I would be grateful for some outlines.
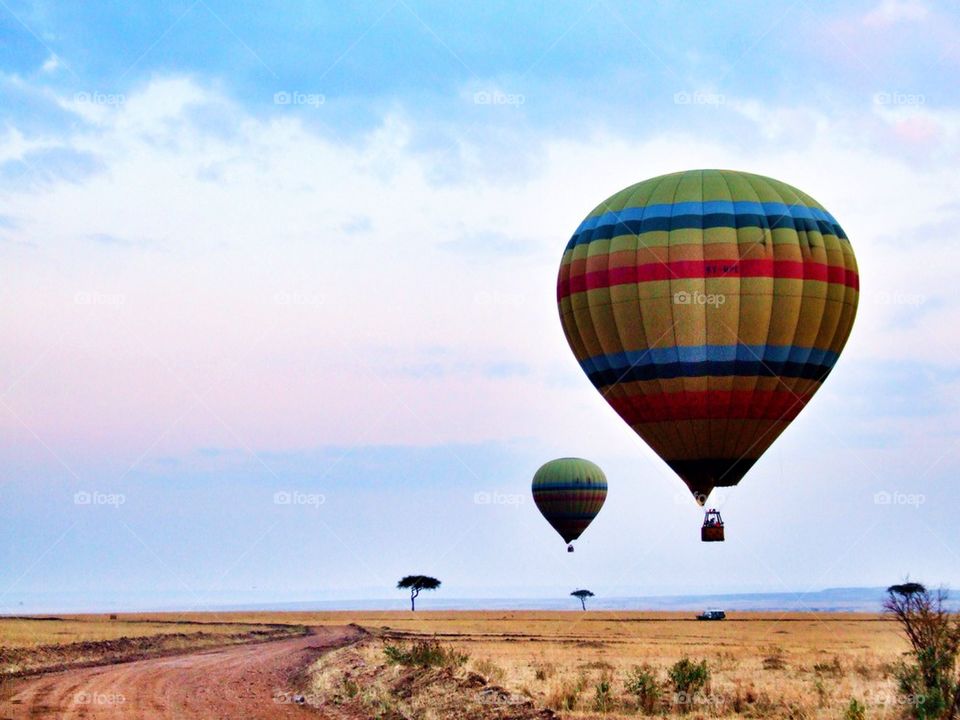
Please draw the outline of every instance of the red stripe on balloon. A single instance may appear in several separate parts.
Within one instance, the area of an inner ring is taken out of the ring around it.
[[[620,415],[631,425],[654,422],[685,420],[748,419],[793,420],[805,405],[808,397],[798,396],[786,388],[769,391],[750,390],[744,391],[684,391],[649,395],[607,396],[608,401]]]
[[[558,300],[574,293],[626,284],[679,279],[693,279],[749,277],[783,279],[803,279],[843,284],[859,291],[859,274],[842,266],[834,266],[821,263],[788,260],[756,259],[731,260],[691,260],[648,263],[640,265],[606,269],[573,275],[558,281]]]

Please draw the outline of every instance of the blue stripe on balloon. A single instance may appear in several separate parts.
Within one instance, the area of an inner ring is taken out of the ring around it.
[[[601,355],[583,360],[581,365],[585,371],[591,369],[591,364],[600,367],[615,369],[640,364],[661,364],[679,362],[721,362],[766,360],[778,362],[789,361],[796,362],[808,359],[808,354],[812,353],[816,354],[815,362],[819,363],[828,362],[835,363],[840,354],[828,350],[788,345],[759,345],[734,344],[728,345],[671,346],[634,351],[626,351]]]
[[[765,215],[773,217],[782,216],[816,220],[836,225],[836,219],[829,213],[819,208],[771,202],[763,203],[748,201],[719,201],[689,202],[674,203],[625,208],[618,211],[610,211],[584,219],[577,231],[578,233],[602,225],[614,224],[618,222],[651,218],[668,218],[681,216],[710,215]]]
[[[627,351],[596,356],[585,359],[580,363],[584,371],[597,386],[637,380],[664,379],[681,377],[720,376],[780,376],[820,379],[834,366],[840,354],[828,350],[785,345],[738,345],[711,345],[653,348],[642,351]]]
[[[533,493],[554,491],[569,492],[575,491],[578,492],[586,492],[606,490],[608,483],[594,480],[589,482],[579,482],[573,481],[549,484],[543,482],[539,482],[533,485]]]
[[[688,229],[733,228],[759,228],[768,229],[787,228],[800,231],[834,235],[845,240],[846,234],[831,214],[819,208],[771,202],[762,203],[749,201],[707,201],[703,202],[684,202],[625,208],[618,211],[610,211],[584,219],[571,239],[568,248],[601,239],[607,239],[625,234],[640,234],[646,232]]]
[[[797,378],[822,381],[833,367],[829,364],[824,364],[762,361],[744,361],[685,363],[672,363],[630,366],[626,368],[595,370],[587,373],[592,383],[600,389],[619,383],[639,381],[683,378],[716,377],[780,377]]]

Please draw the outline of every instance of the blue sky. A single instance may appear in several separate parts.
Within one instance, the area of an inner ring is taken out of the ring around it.
[[[603,594],[806,590],[835,585],[882,585],[904,577],[959,585],[960,545],[952,515],[956,452],[960,304],[954,290],[957,261],[960,15],[952,4],[914,0],[713,4],[581,2],[456,4],[416,2],[238,4],[203,0],[169,3],[5,3],[0,6],[0,255],[7,272],[0,293],[0,607],[191,604],[391,596],[396,577],[412,571],[438,574],[450,596],[548,596],[584,584]],[[562,248],[582,218],[598,202],[630,182],[688,167],[734,167],[778,177],[811,193],[839,218],[857,250],[862,286],[860,314],[846,353],[817,398],[736,490],[717,494],[732,536],[721,549],[697,542],[699,514],[682,485],[596,395],[566,347],[556,315],[554,284]],[[535,468],[557,455],[583,455],[601,464],[612,482],[607,506],[569,558],[526,494]]]

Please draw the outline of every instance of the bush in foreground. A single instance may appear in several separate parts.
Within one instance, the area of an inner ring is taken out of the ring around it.
[[[851,699],[849,704],[845,710],[843,717],[843,720],[866,720],[866,707],[856,699]]]
[[[615,701],[612,692],[611,679],[607,676],[603,676],[595,686],[595,694],[593,708],[596,712],[606,713],[611,712],[615,706]]]
[[[662,695],[662,689],[657,677],[655,668],[648,664],[633,667],[626,677],[625,682],[625,690],[635,697],[639,710],[645,714],[654,715],[658,710]]]
[[[456,667],[464,665],[469,656],[452,648],[447,648],[435,641],[421,640],[408,646],[394,645],[387,644],[384,648],[384,653],[389,663],[412,667],[428,668],[433,667]]]
[[[692,661],[688,658],[684,657],[672,666],[668,671],[668,675],[673,686],[675,700],[681,713],[685,713],[689,711],[691,705],[696,701],[697,695],[706,689],[710,678],[709,670],[705,659],[697,663]]]

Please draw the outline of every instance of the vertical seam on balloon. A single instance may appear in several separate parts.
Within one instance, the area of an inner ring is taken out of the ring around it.
[[[736,376],[732,376],[729,386],[731,391],[722,420],[722,432],[719,431],[719,441],[714,447],[725,450],[725,437],[729,431],[730,415],[733,399],[732,391],[736,384]],[[734,331],[735,349],[734,361],[736,361],[737,347],[740,342],[740,326],[743,307],[743,278],[738,275],[737,293],[739,306],[737,316],[737,326]],[[727,190],[727,194],[733,207],[735,195],[734,191],[727,179],[727,175],[722,170],[717,172]],[[734,236],[737,241],[737,250],[739,256],[739,239],[737,231],[734,227]],[[722,452],[718,452],[717,457],[722,456]]]
[[[570,323],[573,329],[580,338],[580,343],[583,348],[585,355],[584,360],[588,359],[591,354],[590,345],[587,341],[588,328],[581,327],[581,323],[577,321],[577,315],[573,305],[573,296],[570,297]],[[589,291],[584,296],[587,307],[587,314],[590,315]],[[593,241],[592,237],[584,248],[584,252],[589,256],[589,246]],[[572,267],[573,258],[571,255],[571,271]],[[591,229],[591,234],[596,231]],[[592,333],[592,328],[588,331]],[[596,345],[599,345],[599,341],[597,341]],[[577,358],[579,364],[580,358]],[[588,377],[591,381],[593,385],[592,379]],[[592,314],[591,316],[591,324],[592,322]],[[600,390],[594,386],[598,391]]]
[[[650,423],[648,424],[660,438],[664,451],[672,445],[685,449],[685,444],[682,434],[676,426],[668,424],[664,426],[660,423]],[[651,188],[648,194],[640,220],[640,228],[641,232],[636,234],[637,240],[637,246],[635,250],[634,265],[639,265],[639,260],[641,238],[643,234],[643,223],[646,219],[647,209],[650,205],[650,198],[656,196],[657,192],[672,175],[666,175],[660,177]],[[653,344],[658,343],[662,340],[666,333],[662,333],[652,344],[643,317],[642,306],[640,298],[640,282],[634,287],[637,294],[637,306],[640,310],[640,319],[647,347],[646,354],[650,354],[653,349]],[[661,377],[657,374],[655,378],[659,393],[648,393],[646,385],[642,385],[643,391],[642,397],[653,395],[658,395],[665,398],[667,394]],[[675,321],[671,311],[670,318],[670,333],[675,331]],[[669,268],[669,231],[667,237],[667,254],[668,262],[664,264]]]
[[[777,424],[790,414],[797,405],[800,404],[799,412],[803,407],[805,403],[803,399],[785,382],[781,374],[777,373],[773,373],[773,377],[786,388],[794,398],[793,403],[777,418],[771,422],[763,432],[759,434],[746,450],[738,456],[738,461],[747,458],[750,453],[773,432],[773,437],[767,442],[765,447],[761,451],[761,455],[776,440],[786,427],[777,429]],[[786,204],[782,195],[776,185],[771,184],[767,187],[773,190],[774,194],[779,197],[784,205]],[[801,311],[797,313],[797,324],[794,329],[794,334],[796,333],[796,329],[799,325],[799,318],[802,314],[803,296],[801,296]],[[766,365],[765,358],[760,358],[754,353],[761,365],[772,371],[772,368]],[[796,226],[794,222],[794,232],[797,237],[797,243],[799,248],[801,240],[799,235],[796,231]],[[771,400],[772,392],[764,404],[763,409],[769,407]],[[769,343],[769,332],[772,322],[768,326],[767,341],[764,345],[765,350]],[[755,193],[756,191],[752,182],[748,182]],[[771,303],[775,296],[771,295]],[[754,352],[747,346],[750,353]],[[760,415],[766,415],[762,411]],[[738,445],[741,439],[738,438]],[[793,220],[791,212],[791,222]],[[771,231],[771,240],[772,238],[772,229]],[[772,320],[772,311],[771,313],[771,322]],[[802,240],[806,240],[805,236]]]
[[[809,269],[808,256],[810,255],[809,242],[805,232],[801,234],[797,227],[791,208],[800,202],[800,196],[796,195],[796,200],[789,202],[783,191],[785,189],[776,181],[766,181],[765,185],[780,201],[786,207],[780,219],[789,217],[801,256],[804,278],[802,282],[800,302],[792,330],[787,336],[791,338],[790,345],[791,349],[798,330],[805,315],[807,281],[806,277]],[[787,389],[802,406],[803,400],[795,391],[793,382],[784,379],[781,366],[780,372],[773,373],[774,378]],[[772,421],[751,447],[753,447],[782,421],[782,416],[778,420]],[[766,411],[772,402],[773,391],[764,400],[761,416],[766,416]],[[762,364],[766,366],[766,353],[770,343],[769,327],[764,356],[761,360]],[[776,304],[776,280],[774,280],[773,304]],[[776,433],[769,443],[772,443],[780,433]],[[804,256],[804,245],[808,249]],[[771,312],[771,329],[773,317]]]
[[[673,426],[662,427],[660,423],[647,423],[652,434],[658,439],[661,446],[664,450],[671,446],[670,437],[673,434],[677,445],[683,446],[684,444],[681,433]],[[647,348],[641,356],[624,371],[624,375],[646,356],[650,354],[653,348],[653,344],[658,343],[666,336],[666,331],[651,342],[643,317],[642,306],[640,299],[639,281],[634,288],[637,295],[636,300],[637,306],[640,316],[639,320],[642,327],[645,341]],[[635,250],[634,265],[638,265],[642,232],[647,209],[650,205],[649,198],[655,196],[657,191],[670,176],[661,176],[650,190],[644,203],[640,219],[640,232],[635,234],[637,241],[637,246]],[[639,183],[634,186],[631,194],[625,203],[625,207],[630,205],[637,196],[639,190],[645,183]],[[665,395],[665,391],[661,377],[658,376],[654,378],[660,391],[659,395]],[[632,406],[637,396],[629,396],[624,388],[623,400]],[[642,391],[641,398],[658,393],[647,393],[647,386],[640,381],[639,386]],[[670,317],[671,323],[670,328],[667,332],[672,332],[675,328],[675,321],[671,313]],[[646,442],[645,438],[631,424],[631,428],[636,433]],[[614,319],[618,335],[622,340],[619,326]],[[673,433],[669,432],[672,427]]]
[[[824,306],[816,331],[810,344],[810,348],[804,366],[808,365],[814,349],[817,345],[817,340],[824,329],[824,324],[827,314],[827,307],[829,303],[830,289],[829,273],[826,284],[826,290],[824,300]],[[820,373],[814,384],[811,384],[807,392],[802,393],[804,406],[817,391],[832,367],[831,367]],[[816,233],[820,235],[823,245],[824,255],[829,266],[829,256],[827,253],[826,243],[823,239],[823,237],[818,224]],[[810,205],[818,206],[819,204],[808,197],[807,199]],[[831,342],[837,331],[835,326],[831,336]],[[792,388],[796,389],[799,383],[795,382]],[[832,342],[827,344],[828,350]],[[839,326],[839,317],[837,323]]]
[[[852,316],[849,323],[846,327],[846,334],[840,347],[834,350],[834,346],[844,326],[844,307],[841,307],[837,322],[826,345],[826,350],[836,353],[837,359],[839,359],[839,355],[845,345],[853,326],[853,320],[856,314],[856,303],[852,303]],[[844,248],[844,240],[839,236],[842,232],[842,228],[832,227],[832,232],[837,239],[840,249],[842,258],[845,278],[850,268],[851,257],[855,268],[855,258],[852,245],[848,239],[847,243],[849,246],[849,255],[843,252]],[[847,297],[849,293],[859,291],[855,291],[844,283],[844,294],[840,304],[847,306]],[[821,383],[832,370],[833,364],[828,369],[823,372],[820,377],[818,382]],[[830,283],[828,278],[827,293],[827,299],[829,299]],[[809,395],[808,400],[819,388],[819,384]],[[819,206],[819,204],[811,198],[809,198],[812,204]],[[823,324],[821,319],[821,327],[817,332],[818,337]]]
[[[771,304],[770,321],[768,325],[763,357],[759,357],[747,345],[748,351],[752,353],[763,367],[770,371],[773,378],[786,389],[795,399],[788,409],[777,418],[768,424],[766,429],[761,433],[757,437],[746,450],[738,454],[738,460],[744,459],[774,430],[779,422],[791,412],[798,402],[802,405],[803,401],[801,397],[794,392],[792,386],[785,382],[781,373],[776,372],[766,363],[766,351],[770,344],[770,331],[773,326],[773,309],[776,298],[776,292],[771,292]],[[753,178],[760,182],[777,197],[786,208],[786,213],[780,214],[780,219],[789,216],[796,236],[798,249],[800,249],[801,238],[797,232],[793,216],[789,208],[796,204],[787,205],[786,201],[780,190],[778,181],[748,174],[744,175],[753,192],[758,193]],[[766,418],[766,411],[773,402],[773,390],[764,399],[761,409],[758,413],[761,420]],[[799,319],[802,315],[803,298],[801,295],[801,307],[796,316],[796,321],[793,332],[794,336],[799,325]],[[785,428],[780,428],[775,433],[760,454],[766,450]],[[775,245],[773,241],[773,232],[772,227],[769,231],[775,257]],[[754,392],[762,376],[758,374],[754,387]],[[737,440],[738,448],[742,440],[742,434]],[[771,223],[767,222],[768,228]],[[775,289],[775,278],[773,281]]]
[[[637,418],[634,410],[635,396],[631,396],[618,379],[611,389],[615,389],[617,398],[622,401],[633,417],[635,422]],[[611,295],[611,305],[610,312],[620,349],[627,358],[625,336],[620,325]],[[642,182],[631,187],[621,209],[617,211],[619,220],[619,214],[628,208],[634,207],[641,190]],[[636,297],[636,306],[640,315],[637,319],[641,327],[643,322],[639,299],[639,284],[634,284],[632,290]],[[639,251],[641,233],[632,233],[636,241],[636,246],[634,250],[634,265],[636,265],[640,250]],[[658,428],[652,434],[659,445],[663,446],[663,437]],[[612,237],[611,246],[607,259],[607,267],[608,277],[612,267]],[[644,212],[641,216],[641,224],[640,228],[642,232],[642,218],[648,203],[646,198],[643,202]],[[646,395],[646,389],[641,382],[642,394]],[[628,423],[635,434],[634,423]],[[646,330],[644,326],[643,332],[646,341]]]
[[[679,427],[671,423],[667,425],[662,434],[669,438],[672,433],[678,452],[684,455],[688,455],[690,451],[685,438]],[[670,316],[670,331],[673,335],[673,347],[677,346],[677,337],[676,333],[677,321],[673,314],[673,310],[671,305]],[[677,177],[675,175],[663,175],[650,191],[650,197],[654,197],[669,177]],[[656,373],[657,386],[660,390],[659,396],[666,398],[668,393],[659,372]],[[667,279],[667,302],[673,302],[673,279]],[[667,259],[666,266],[670,267],[670,230],[667,230]],[[644,324],[643,333],[647,340],[647,352],[651,352],[653,347],[647,334],[646,324]],[[640,307],[640,289],[638,284],[637,289],[637,306]],[[647,214],[645,207],[641,220],[641,231],[643,228],[642,222],[646,219]],[[638,257],[640,252],[640,236],[637,235],[637,251]],[[665,332],[653,342],[658,343],[666,336]],[[660,431],[662,425],[655,423]],[[676,198],[676,185],[674,191],[673,197]],[[684,173],[679,173],[681,180]],[[680,182],[678,178],[676,182],[678,186]],[[671,445],[668,440],[667,445]]]
[[[845,323],[843,312],[841,316],[841,323],[838,323],[837,334],[839,334],[840,328],[844,327],[846,331],[842,342],[834,351],[837,335],[831,341],[829,348],[839,356],[846,344],[852,331],[858,310],[860,292],[858,283],[857,289],[845,284],[844,301],[845,307],[849,307],[849,313]],[[850,271],[855,272],[859,276],[859,269],[852,243],[848,237],[847,242],[849,252],[843,254],[843,262],[845,274]]]
[[[635,267],[639,264],[641,239],[643,235],[643,220],[646,216],[647,208],[650,204],[650,199],[649,195],[653,195],[660,183],[656,184],[643,202],[643,211],[640,216],[640,232],[635,234],[637,243],[633,251],[633,263]],[[638,282],[634,283],[633,290],[636,300],[636,305],[638,316],[637,321],[643,329],[643,334],[648,354],[650,351],[650,340],[647,336],[647,328],[643,321],[643,311],[640,299],[640,283],[638,278]],[[623,399],[629,406],[633,406],[637,402],[643,405],[643,398],[649,395],[646,385],[640,381],[637,385],[641,391],[641,395],[630,395],[624,387],[623,394]],[[653,426],[651,434],[656,440],[661,449],[669,447],[669,434],[664,432],[660,426]],[[632,206],[639,193],[640,185],[636,185],[627,200],[625,207]],[[625,345],[624,336],[620,329],[620,325],[614,315],[614,320],[621,347]],[[631,430],[637,432],[635,428],[631,426]],[[606,267],[610,267],[609,261]]]
[[[586,339],[588,333],[602,350],[603,346],[599,339],[598,335],[595,331],[592,323],[593,315],[591,309],[590,296],[588,292],[586,296],[587,313],[590,317],[591,322],[589,328],[585,327],[581,328],[581,324],[576,321],[576,316],[571,310],[572,319],[571,321],[577,333],[580,337],[584,349],[589,353],[589,348]],[[624,389],[620,387],[620,382],[633,366],[631,365],[615,380],[603,390],[596,388],[600,394],[603,400],[609,403],[608,396],[622,396],[625,402],[629,402]],[[630,187],[631,193],[624,202],[624,208],[630,199],[635,196],[639,187],[643,185],[642,182]],[[623,210],[623,207],[617,210],[613,210],[607,199],[601,202],[597,207],[602,207],[608,211],[619,213]],[[585,251],[589,257],[589,245],[596,240],[592,239],[588,242]],[[619,328],[614,320],[617,333],[619,338]],[[632,430],[637,433],[632,424],[628,422]],[[639,437],[646,442],[642,435]],[[646,331],[644,328],[644,334],[646,338]],[[647,351],[649,353],[649,342]],[[595,232],[594,228],[591,232]],[[616,408],[612,408],[616,412]]]
[[[693,431],[693,424],[689,416],[690,412],[689,407],[687,378],[681,376],[681,386],[684,392],[684,402],[687,406],[686,411],[687,418],[682,422],[678,422],[678,434],[685,458],[695,457],[696,445],[695,438],[687,436],[687,431]],[[670,220],[670,227],[667,234],[667,264],[670,265],[673,256],[674,222],[677,200],[677,195],[685,173],[681,173],[674,185],[671,201]],[[673,335],[672,344],[679,363],[678,339],[676,332],[676,311],[675,292],[673,284],[675,278],[670,278],[669,282],[667,299],[670,308],[671,326],[671,331]],[[692,444],[687,444],[688,439]]]
[[[775,180],[770,180],[767,184],[786,209],[784,217],[789,216],[803,263],[803,278],[800,295],[800,303],[790,336],[791,353],[807,304],[807,273],[810,265],[803,253],[805,244],[807,248],[807,255],[810,255],[810,239],[807,235],[805,226],[802,234],[797,228],[797,220],[791,209],[804,203],[804,194],[795,188]],[[783,385],[794,398],[787,411],[769,425],[767,429],[754,444],[765,438],[771,431],[775,431],[767,446],[773,443],[787,427],[776,428],[799,402],[800,407],[797,412],[803,409],[807,399],[796,392],[798,378],[792,378],[788,381],[784,379],[782,371],[773,375],[779,384]],[[762,415],[767,416],[767,410],[773,402],[774,395],[772,391],[764,402]],[[788,190],[796,196],[796,200],[788,203],[784,190]],[[776,257],[776,249],[774,245],[774,257]],[[769,345],[769,334],[766,343]]]
[[[601,393],[601,397],[609,403],[608,398],[615,398],[623,403],[624,407],[630,414],[633,420],[637,420],[633,411],[633,399],[622,384],[622,379],[630,370],[631,366],[621,372],[620,376]],[[617,215],[616,222],[620,223],[620,216],[624,210],[633,207],[634,201],[640,192],[642,182],[629,188],[620,208],[612,210],[609,204],[603,203],[607,210]],[[626,352],[624,335],[619,324],[616,311],[611,292],[609,311],[617,341],[621,351]],[[606,264],[608,275],[611,269],[613,236],[611,237],[607,255]],[[662,436],[658,433],[654,433],[658,442],[662,445]],[[638,293],[637,305],[639,309],[639,289],[634,286],[634,291]],[[627,421],[631,429],[636,433],[633,422]],[[636,239],[639,246],[639,233],[632,233]],[[638,248],[635,252],[634,265],[636,263]],[[644,209],[648,203],[644,202]],[[642,393],[647,394],[645,388]],[[605,355],[609,353],[604,349]],[[638,318],[641,323],[643,318]],[[644,338],[646,333],[644,328]],[[616,236],[615,232],[611,235]]]
[[[741,439],[749,422],[748,417],[740,420],[739,430],[732,438],[732,442],[725,447],[727,458],[736,461],[742,460],[746,455],[738,452],[741,443]],[[775,279],[771,278],[770,287],[768,315],[764,346],[768,344],[773,315]],[[738,315],[738,324],[736,333],[738,355],[740,345],[749,346],[742,338],[741,333],[744,304],[743,305],[742,276],[741,279],[741,311]],[[738,174],[762,208],[762,201],[759,193],[751,180],[755,176],[745,173]],[[772,246],[772,232],[766,213],[762,211],[759,215],[762,223],[761,231],[765,240],[769,232]],[[751,397],[758,391],[759,373],[752,377]],[[740,239],[740,228],[737,227],[737,254],[738,264],[741,260]],[[732,463],[717,480],[722,480],[734,465]]]
[[[807,247],[808,257],[804,257],[804,277],[800,310],[792,337],[791,354],[795,345],[796,336],[809,304],[807,300],[808,278],[811,264],[815,261],[813,239],[810,233],[810,224],[805,221],[802,235],[796,228],[797,223],[794,217],[794,225],[801,247],[805,243]],[[800,406],[796,412],[800,412],[819,387],[822,377],[811,382],[807,381],[807,392],[800,392],[803,374],[802,370],[790,383],[784,383],[797,400]],[[816,331],[813,336],[803,366],[807,366],[812,355],[826,315],[826,307],[827,297],[825,297],[823,308],[820,313]],[[805,207],[814,208],[820,206],[813,199],[798,189],[790,187],[797,197],[796,205],[802,202]],[[829,260],[826,253],[826,246],[823,242],[823,247],[825,262],[829,265]],[[820,234],[819,224],[814,223],[816,227],[816,233]],[[826,294],[829,297],[829,273]]]
[[[706,249],[706,231],[703,226],[704,206],[704,169],[698,170],[700,214],[701,218],[699,236],[699,252],[701,261],[705,261]],[[706,300],[702,305],[703,319],[703,345],[705,359],[709,340],[709,321],[708,304]],[[696,431],[693,418],[694,403],[690,402],[688,394],[687,405],[687,413],[690,417],[691,427]],[[705,444],[707,449],[711,448],[711,425],[708,419],[706,423],[707,435]],[[710,378],[709,374],[705,377],[706,385],[706,402],[709,402]],[[704,273],[704,292],[706,297],[707,283],[706,273]]]
[[[843,326],[846,330],[845,336],[839,346],[834,351],[839,356],[848,341],[854,325],[858,309],[860,290],[847,286],[844,295],[844,302],[845,306],[850,307],[849,316]],[[851,270],[855,272],[859,273],[855,255],[851,244],[850,249],[849,258],[844,254],[844,263],[845,271]],[[832,341],[830,347],[832,351],[837,339],[835,335]],[[838,324],[838,334],[842,325]],[[843,314],[840,321],[844,320]]]

